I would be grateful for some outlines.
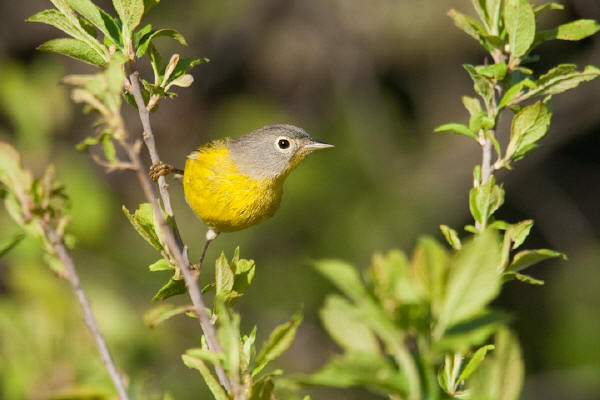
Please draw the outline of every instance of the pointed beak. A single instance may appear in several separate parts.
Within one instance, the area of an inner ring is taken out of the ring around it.
[[[303,146],[303,148],[307,150],[312,151],[320,149],[331,148],[336,147],[333,145],[317,141],[313,141]]]

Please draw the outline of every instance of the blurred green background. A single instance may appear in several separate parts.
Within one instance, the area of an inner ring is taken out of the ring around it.
[[[472,14],[469,0],[177,0],[163,0],[147,17],[154,26],[175,28],[185,36],[190,46],[183,49],[167,39],[158,43],[162,53],[209,57],[212,62],[194,69],[195,84],[172,100],[164,101],[152,118],[162,159],[182,168],[187,152],[213,137],[237,136],[268,123],[292,123],[304,127],[313,137],[336,145],[336,149],[311,155],[287,180],[283,204],[274,218],[249,230],[220,236],[209,251],[202,283],[210,281],[215,257],[223,250],[230,256],[238,244],[243,257],[255,259],[259,267],[254,283],[238,306],[246,330],[257,324],[260,343],[272,328],[302,306],[306,316],[294,344],[279,363],[288,372],[311,372],[338,351],[319,324],[317,313],[325,294],[334,289],[308,266],[311,259],[337,256],[365,268],[374,251],[398,248],[409,251],[422,233],[440,237],[438,225],[444,223],[459,229],[470,221],[467,200],[473,166],[480,160],[480,149],[466,138],[432,133],[434,127],[445,122],[468,120],[459,98],[473,90],[461,63],[481,63],[484,55],[477,43],[459,31],[445,14],[450,7]],[[135,177],[127,171],[108,175],[85,154],[75,152],[74,145],[92,132],[92,118],[70,102],[67,88],[57,83],[65,74],[92,70],[70,59],[35,52],[36,45],[62,34],[51,27],[23,22],[29,16],[52,5],[47,0],[0,1],[0,139],[13,142],[24,155],[26,165],[39,172],[52,161],[72,200],[72,232],[79,239],[73,256],[117,363],[128,373],[132,390],[141,399],[168,391],[178,400],[208,398],[200,375],[184,367],[179,358],[184,349],[198,345],[199,327],[189,318],[175,319],[151,331],[143,325],[142,314],[153,305],[150,298],[169,277],[146,269],[158,256],[133,230],[121,212],[122,203],[132,210],[143,200]],[[531,217],[537,222],[526,247],[549,247],[568,253],[570,261],[541,264],[531,273],[547,282],[542,288],[508,283],[497,305],[514,314],[513,324],[523,345],[528,375],[522,399],[600,399],[600,200],[599,179],[600,79],[554,99],[554,116],[550,133],[533,155],[497,175],[507,191],[507,203],[498,214],[509,222]],[[55,279],[42,263],[36,243],[27,240],[0,261],[0,399],[43,399],[75,389],[88,394],[112,390],[67,283]],[[551,42],[538,48],[541,61],[533,66],[539,73],[560,62],[600,65],[600,36],[577,43]],[[178,224],[195,260],[201,251],[205,229],[185,203],[180,185],[173,181],[172,191]],[[600,2],[593,0],[565,0],[566,11],[548,13],[541,22],[545,29],[576,18],[600,18]],[[314,399],[374,399],[366,392],[319,390]],[[133,134],[142,130],[135,111],[126,105],[127,125]],[[16,230],[4,213],[0,213],[0,241]],[[97,2],[114,15],[109,1]]]

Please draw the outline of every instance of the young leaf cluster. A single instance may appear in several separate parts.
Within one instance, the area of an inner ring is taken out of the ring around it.
[[[0,255],[5,254],[20,242],[26,235],[38,240],[42,245],[45,252],[44,256],[48,265],[55,273],[64,278],[66,274],[64,266],[57,256],[55,246],[57,241],[64,241],[70,245],[74,244],[73,237],[64,233],[70,219],[68,215],[69,201],[64,191],[64,187],[55,180],[55,169],[53,165],[49,165],[42,176],[35,178],[30,171],[22,167],[20,156],[16,149],[6,142],[0,142],[0,195],[9,214],[23,232],[5,240],[0,247]]]
[[[113,0],[116,17],[97,6],[90,0],[50,0],[56,8],[41,11],[31,17],[26,21],[48,24],[66,33],[70,37],[54,39],[40,45],[38,49],[62,54],[103,69],[103,73],[87,75],[73,75],[65,78],[65,83],[77,86],[73,93],[74,101],[85,104],[87,109],[98,112],[101,116],[97,135],[86,138],[77,148],[86,151],[90,146],[102,144],[104,159],[94,156],[95,160],[109,170],[132,168],[127,163],[118,160],[111,138],[123,134],[124,129],[118,112],[122,95],[131,105],[136,106],[133,96],[129,91],[131,87],[125,78],[125,69],[134,72],[137,60],[148,54],[154,73],[154,83],[142,80],[143,85],[142,94],[149,110],[156,108],[161,98],[175,96],[170,90],[173,86],[188,87],[193,83],[193,77],[189,73],[193,67],[207,61],[207,59],[180,58],[178,54],[172,55],[168,63],[163,65],[161,56],[154,44],[155,39],[162,37],[170,37],[183,45],[187,44],[184,37],[178,32],[172,29],[155,29],[149,24],[140,27],[142,18],[159,0]]]
[[[327,363],[321,370],[310,376],[301,378],[304,383],[342,387],[363,386],[377,393],[390,395],[394,398],[421,399],[444,398],[442,388],[447,394],[459,396],[471,391],[473,398],[479,398],[471,388],[469,379],[492,346],[484,344],[506,321],[504,314],[489,308],[489,303],[498,295],[502,282],[502,274],[498,271],[501,260],[501,243],[494,232],[490,230],[477,236],[458,250],[448,251],[434,239],[427,237],[420,239],[410,261],[403,252],[394,250],[384,255],[376,254],[363,280],[352,266],[338,260],[324,260],[315,264],[317,270],[334,284],[345,296],[329,295],[320,314],[324,327],[344,352]],[[447,368],[449,353],[454,363]],[[436,371],[440,371],[439,385]]]
[[[199,371],[215,399],[238,399],[261,400],[273,399],[275,386],[275,377],[282,374],[281,369],[263,373],[268,364],[278,358],[292,343],[302,319],[302,313],[298,312],[292,316],[290,320],[276,327],[270,334],[268,339],[258,351],[256,343],[257,326],[247,334],[243,334],[240,329],[241,316],[233,310],[232,304],[242,296],[251,283],[254,276],[255,268],[254,261],[239,258],[239,247],[230,262],[223,253],[215,262],[215,281],[204,288],[204,292],[215,290],[214,308],[210,313],[216,325],[219,342],[224,349],[220,354],[209,350],[206,340],[202,340],[201,347],[189,349],[182,356],[183,362],[189,367]],[[167,304],[162,304],[148,311],[145,316],[145,323],[152,328],[176,315],[187,314],[193,316],[193,308],[189,306],[175,306]],[[209,368],[209,364],[222,366],[232,384],[232,389],[228,392],[220,384]]]
[[[526,66],[539,58],[531,53],[542,43],[552,40],[578,41],[595,34],[600,28],[596,21],[587,19],[577,20],[549,30],[537,30],[537,19],[546,12],[564,8],[555,2],[535,7],[527,0],[472,0],[473,5],[480,21],[452,9],[448,14],[457,26],[480,43],[489,53],[493,63],[475,66],[467,64],[463,66],[473,81],[475,93],[481,98],[464,97],[463,102],[470,115],[469,124],[449,123],[436,128],[437,132],[447,131],[470,137],[483,146],[488,140],[493,144],[497,157],[492,169],[511,168],[511,162],[521,159],[535,148],[548,131],[552,110],[547,104],[552,96],[573,88],[600,75],[600,69],[590,65],[579,71],[574,64],[561,64],[538,76]],[[497,139],[495,130],[501,114],[507,108],[514,113],[508,145],[503,150]],[[537,100],[532,104],[526,104],[526,100]]]

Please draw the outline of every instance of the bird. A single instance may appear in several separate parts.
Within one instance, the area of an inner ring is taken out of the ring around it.
[[[241,230],[263,222],[273,216],[279,207],[282,198],[284,181],[295,167],[309,154],[316,150],[334,147],[333,145],[314,140],[306,131],[296,126],[284,124],[277,124],[264,126],[238,138],[228,138],[213,140],[198,147],[188,155],[183,172],[160,161],[151,167],[150,176],[155,181],[161,176],[173,172],[182,176],[184,192],[187,203],[198,217],[208,226],[207,241],[214,239],[220,232],[232,232]]]

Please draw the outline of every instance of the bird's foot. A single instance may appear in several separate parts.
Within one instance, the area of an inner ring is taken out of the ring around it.
[[[149,171],[149,175],[152,180],[156,182],[160,177],[160,176],[164,176],[169,174],[174,173],[182,175],[183,171],[161,161],[158,161],[151,166]]]

